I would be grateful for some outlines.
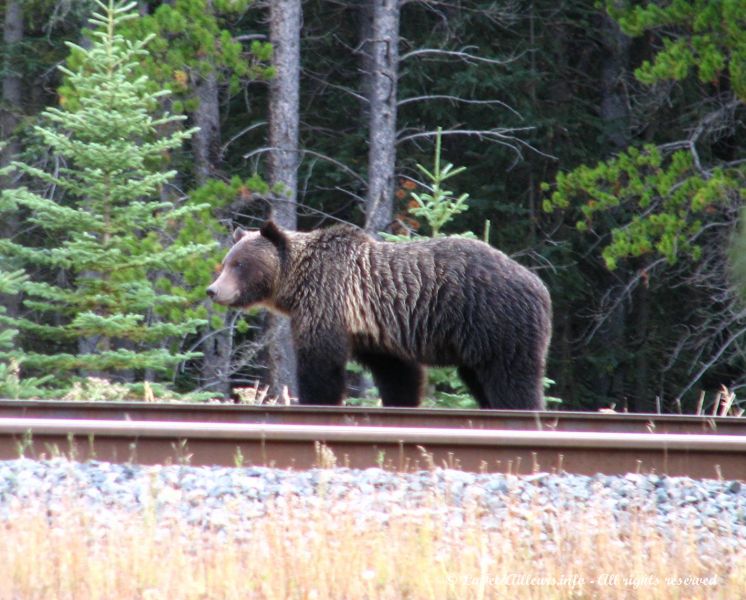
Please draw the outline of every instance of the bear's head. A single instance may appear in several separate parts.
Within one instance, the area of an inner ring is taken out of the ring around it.
[[[286,248],[287,234],[271,221],[267,221],[259,231],[248,232],[240,228],[236,229],[233,235],[234,243],[221,264],[218,277],[205,291],[216,303],[237,308],[246,308],[263,303],[272,309],[273,298],[280,272],[282,258]]]

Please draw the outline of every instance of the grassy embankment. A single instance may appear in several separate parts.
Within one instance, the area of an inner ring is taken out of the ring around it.
[[[0,599],[193,599],[239,598],[296,599],[405,599],[532,598],[544,600],[579,598],[617,599],[746,598],[746,555],[724,550],[702,549],[694,532],[680,527],[660,535],[651,525],[652,515],[636,512],[623,527],[597,503],[561,510],[538,505],[528,510],[516,500],[498,528],[486,529],[484,509],[476,502],[461,513],[444,497],[433,496],[418,510],[395,510],[384,523],[379,516],[361,514],[354,502],[343,503],[323,496],[302,504],[294,497],[280,498],[262,515],[239,528],[229,520],[221,531],[187,526],[173,515],[158,514],[155,508],[133,515],[84,510],[74,489],[53,507],[31,501],[6,503],[12,517],[0,522]]]

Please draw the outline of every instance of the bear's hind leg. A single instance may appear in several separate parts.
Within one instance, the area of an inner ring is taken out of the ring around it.
[[[487,365],[476,372],[483,387],[486,398],[486,408],[515,410],[543,410],[544,406],[543,397],[542,380],[529,372],[518,368],[512,368],[509,374],[505,374],[501,366],[493,366],[491,370]]]
[[[470,391],[481,408],[486,409],[491,407],[481,382],[475,370],[464,365],[458,366],[458,374]]]
[[[369,368],[382,399],[383,405],[387,407],[415,407],[419,405],[424,391],[425,375],[424,368],[417,363],[409,362],[390,355],[367,353],[358,355],[357,359],[365,366]]]

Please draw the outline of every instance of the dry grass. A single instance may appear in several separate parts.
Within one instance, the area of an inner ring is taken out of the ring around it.
[[[400,510],[387,516],[360,514],[353,503],[316,497],[311,508],[294,497],[280,498],[266,513],[240,528],[229,524],[221,531],[200,529],[148,510],[136,515],[84,511],[72,494],[63,506],[21,505],[11,506],[11,517],[0,523],[0,599],[86,599],[101,598],[186,599],[249,598],[276,599],[402,599],[533,598],[545,600],[579,598],[617,599],[746,598],[746,555],[720,549],[708,555],[691,531],[679,529],[660,535],[650,524],[651,515],[637,514],[623,528],[599,508],[581,507],[564,512],[541,506],[530,512],[516,503],[498,529],[487,529],[478,503],[461,513],[437,496],[419,510]]]

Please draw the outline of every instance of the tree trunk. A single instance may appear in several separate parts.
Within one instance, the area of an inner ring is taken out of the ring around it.
[[[212,71],[201,76],[196,85],[195,94],[198,104],[194,114],[195,125],[199,128],[192,140],[194,155],[194,170],[197,186],[203,185],[216,174],[219,165],[221,136],[220,126],[219,93],[216,73]],[[202,377],[205,388],[226,396],[230,394],[231,358],[233,346],[230,324],[233,312],[229,310],[224,315],[222,328],[214,331],[209,329],[201,349],[203,353]],[[212,307],[207,319],[211,321]]]
[[[650,357],[649,346],[650,296],[646,285],[641,284],[636,291],[635,298],[636,309],[635,320],[635,330],[631,342],[634,350],[635,364],[634,399],[636,412],[655,412],[658,407],[649,385],[649,363]]]
[[[15,131],[19,124],[22,111],[22,79],[16,57],[20,51],[20,44],[23,39],[23,16],[20,0],[6,0],[3,34],[3,43],[5,51],[2,85],[2,102],[0,106],[0,139],[6,143],[0,149],[0,168],[6,167],[21,150]],[[5,216],[0,226],[0,236],[4,238],[13,238],[19,230],[19,224],[17,214],[13,213]],[[7,316],[15,318],[19,315],[20,303],[18,295],[0,295],[3,304],[6,308]],[[10,177],[0,176],[0,192],[14,186]]]
[[[193,135],[193,142],[195,175],[198,186],[202,185],[216,173],[220,154],[220,144],[221,140],[220,129],[219,96],[216,72],[211,71],[200,78],[196,86],[195,94],[198,101],[198,105],[194,113],[195,125],[200,129]]]
[[[215,176],[219,167],[221,138],[219,96],[217,73],[213,69],[207,73],[198,75],[194,93],[197,101],[197,106],[194,112],[194,123],[199,129],[192,138],[192,145],[194,157],[194,173],[197,186],[204,185],[210,178]],[[226,396],[230,394],[231,360],[233,345],[231,326],[232,311],[224,312],[223,325],[219,330],[213,330],[209,325],[201,349],[203,354],[202,363],[202,378],[205,388]],[[212,321],[213,307],[209,306],[208,321]],[[212,12],[212,3],[208,1],[205,9]]]
[[[629,71],[629,60],[630,38],[623,33],[616,22],[609,15],[603,14],[604,22],[602,28],[605,51],[605,57],[602,64],[601,83],[601,98],[600,111],[611,152],[617,152],[627,147],[630,138],[629,127],[629,104],[624,79]]]
[[[365,230],[375,234],[386,229],[392,221],[395,180],[397,102],[399,20],[400,12],[398,0],[373,0],[372,39],[366,41],[367,50],[370,54],[371,73],[370,82],[369,109],[370,113],[369,134],[368,188],[366,203]]]
[[[369,0],[359,0],[357,13],[358,19],[358,37],[360,41],[358,55],[359,59],[360,79],[359,89],[361,97],[359,101],[360,109],[360,123],[370,123],[370,98],[372,97],[373,75],[374,70],[373,65],[373,3]]]
[[[301,5],[300,0],[276,0],[270,3],[270,38],[273,48],[273,63],[276,73],[270,84],[269,129],[269,179],[273,189],[278,190],[272,209],[272,218],[282,227],[294,230],[297,226],[297,172],[299,161],[299,100]],[[270,394],[278,396],[286,386],[291,396],[297,396],[297,381],[294,346],[288,318],[270,314],[267,328]]]
[[[12,156],[17,152],[10,151],[11,145],[18,151],[18,142],[13,133],[19,122],[22,103],[22,79],[16,59],[20,52],[20,44],[23,39],[23,17],[20,0],[7,0],[6,4],[3,34],[3,44],[5,48],[5,59],[3,67],[2,94],[2,106],[0,106],[0,127],[1,139],[7,141],[7,145],[3,148],[0,154],[4,166],[8,164]]]
[[[629,56],[629,38],[622,33],[617,23],[609,16],[604,13],[601,29],[604,33],[604,56],[602,60],[600,115],[603,122],[607,145],[605,153],[608,156],[625,148],[629,142],[629,110],[624,79],[628,72]],[[637,373],[634,365],[630,359],[624,359],[608,369],[599,370],[596,376],[595,388],[605,394],[611,403],[616,403],[619,411],[626,402],[630,410],[638,411],[635,380]],[[613,309],[613,313],[607,316],[606,325],[599,330],[597,344],[604,349],[628,349],[632,343],[630,336],[634,337],[634,333],[631,329],[628,316],[634,309],[634,298],[627,302],[618,302]],[[619,285],[617,277],[603,277],[609,287]],[[618,356],[618,350],[613,355]]]

